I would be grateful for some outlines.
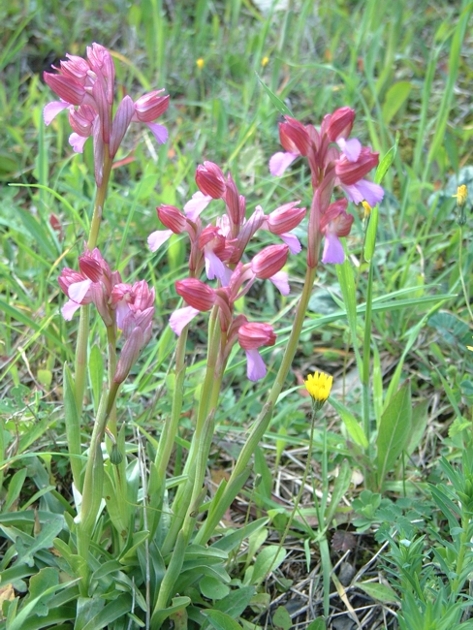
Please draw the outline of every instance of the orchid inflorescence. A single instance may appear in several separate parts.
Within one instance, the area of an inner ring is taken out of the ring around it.
[[[325,238],[322,263],[344,263],[344,251],[338,237],[349,235],[354,217],[346,212],[348,201],[359,203],[366,201],[370,206],[374,206],[382,200],[384,192],[381,186],[364,178],[378,164],[379,155],[367,147],[363,147],[357,138],[349,139],[355,116],[354,110],[348,107],[341,107],[331,114],[326,115],[319,130],[310,124],[306,125],[288,116],[279,126],[280,141],[285,151],[274,154],[270,161],[270,171],[273,175],[281,176],[293,161],[302,156],[308,159],[313,190],[313,198],[309,216],[307,260],[309,267],[317,267],[320,241],[322,234]],[[332,195],[336,186],[342,189],[347,198],[332,201]]]
[[[48,126],[60,111],[67,109],[69,113],[69,122],[73,130],[69,141],[75,152],[82,152],[87,138],[93,135],[94,147],[95,177],[98,187],[103,182],[103,166],[106,150],[110,159],[115,156],[120,145],[131,122],[141,122],[146,124],[155,137],[158,143],[164,143],[168,136],[166,128],[153,122],[168,109],[169,96],[164,94],[164,89],[153,91],[142,96],[135,101],[127,95],[121,100],[113,117],[115,70],[112,57],[106,48],[94,42],[87,50],[87,59],[74,55],[67,55],[67,61],[61,61],[56,73],[43,72],[44,80],[61,99],[47,104],[43,112],[45,122]]]
[[[122,282],[120,272],[111,270],[96,247],[91,253],[88,249],[79,258],[79,272],[69,268],[63,269],[58,279],[60,287],[69,298],[62,310],[63,318],[69,321],[80,306],[93,303],[108,329],[115,335],[117,330],[121,331],[124,343],[113,379],[115,383],[123,382],[137,359],[141,351],[151,338],[152,324],[155,308],[155,290],[149,288],[144,280],[136,282],[132,285]]]
[[[275,344],[275,335],[271,325],[264,323],[249,323],[244,315],[234,315],[234,303],[246,294],[256,279],[269,279],[284,296],[289,293],[287,273],[282,270],[289,253],[297,253],[302,249],[299,240],[291,232],[300,222],[305,214],[305,208],[301,208],[298,201],[287,203],[266,215],[259,205],[246,220],[246,200],[238,191],[234,181],[229,173],[226,178],[219,166],[211,162],[205,162],[197,167],[195,179],[199,190],[184,207],[184,213],[172,206],[160,206],[157,210],[158,216],[168,230],[153,232],[148,239],[150,249],[154,251],[173,234],[178,234],[186,232],[190,238],[189,278],[176,282],[177,293],[184,299],[188,306],[176,310],[171,316],[170,324],[175,333],[180,335],[183,329],[198,313],[211,310],[214,306],[218,308],[220,325],[222,333],[219,369],[223,372],[233,344],[237,341],[246,352],[248,369],[247,373],[249,380],[258,380],[266,374],[266,368],[258,352],[259,347]],[[242,261],[247,244],[258,230],[266,230],[278,236],[283,242],[279,244],[266,246],[248,262]],[[225,201],[225,213],[217,219],[216,225],[203,225],[200,215],[210,202],[218,199]],[[198,278],[204,269],[209,280],[218,279],[218,287],[213,289]]]

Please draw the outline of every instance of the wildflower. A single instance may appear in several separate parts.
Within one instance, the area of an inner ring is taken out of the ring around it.
[[[322,259],[322,263],[339,264],[343,264],[345,257],[343,247],[338,237],[347,236],[350,232],[354,217],[346,212],[348,202],[345,198],[330,204],[320,220],[320,231],[325,237],[325,241]]]
[[[196,61],[196,65],[199,70],[201,70],[203,69],[205,64],[205,60],[202,58],[198,58]]]
[[[363,147],[355,161],[344,152],[337,161],[335,168],[335,172],[337,176],[337,181],[347,196],[349,200],[355,203],[359,203],[366,199],[370,206],[374,206],[382,200],[384,193],[383,189],[379,185],[364,179],[364,176],[378,164],[379,158],[379,154],[371,151],[368,147]]]
[[[307,378],[304,382],[308,392],[312,398],[314,406],[320,409],[329,397],[333,382],[333,377],[323,372],[316,371],[314,374],[309,374]]]
[[[268,56],[264,56],[261,61],[261,64],[263,68],[267,66],[269,62],[269,58]]]
[[[58,279],[59,285],[69,299],[60,311],[66,321],[70,321],[74,313],[83,305],[94,303],[106,326],[112,326],[114,317],[109,302],[110,297],[114,286],[122,280],[118,271],[111,272],[109,265],[103,258],[99,250],[95,248],[92,252],[87,250],[79,258],[79,272],[69,268],[63,268]]]
[[[257,349],[263,346],[271,346],[275,344],[276,336],[271,325],[263,323],[245,323],[238,328],[238,340],[240,345],[245,351],[247,358],[247,375],[250,380],[254,381],[259,380],[266,375],[266,367],[263,360]]]
[[[118,106],[114,118],[112,114],[114,95],[115,70],[111,55],[105,47],[95,43],[87,49],[86,59],[67,54],[67,60],[60,62],[59,67],[52,67],[57,73],[45,72],[43,76],[46,83],[59,96],[60,100],[51,102],[45,106],[43,113],[45,124],[49,125],[60,111],[67,109],[69,113],[69,121],[73,130],[69,141],[75,152],[82,152],[87,138],[92,136],[94,141],[95,171],[97,185],[101,185],[103,175],[104,147],[108,144],[108,154],[110,158],[114,157],[131,122],[141,122],[147,125],[159,144],[167,140],[167,129],[153,122],[168,108],[169,96],[163,94],[164,90],[156,90],[142,96],[135,102],[128,95],[123,98]]]
[[[461,207],[465,205],[468,198],[468,189],[466,185],[462,184],[463,185],[458,186],[456,194],[455,194],[451,196],[457,199],[457,204],[460,208]]]
[[[121,351],[114,377],[114,383],[122,383],[126,378],[142,350],[151,339],[152,331],[152,323],[154,312],[155,290],[149,288],[145,280],[141,280],[131,285],[124,283],[119,283],[115,285],[111,292],[110,300],[116,314],[116,327],[121,330],[125,342]]]
[[[316,129],[313,125],[306,125],[288,116],[279,126],[280,141],[285,151],[272,155],[268,166],[272,175],[280,176],[296,158],[303,156],[307,158],[310,167],[313,192],[313,198],[309,215],[308,232],[307,263],[312,269],[317,265],[322,234],[326,236],[323,260],[330,263],[339,263],[344,261],[343,249],[337,237],[348,235],[354,218],[347,214],[345,208],[338,208],[330,203],[335,185],[339,186],[344,192],[348,200],[357,203],[365,201],[372,207],[383,198],[384,190],[377,184],[364,178],[368,172],[378,164],[379,156],[368,147],[363,147],[357,138],[349,138],[354,123],[355,111],[348,107],[342,107],[324,117],[320,129]],[[290,242],[284,238],[285,242],[292,248]]]

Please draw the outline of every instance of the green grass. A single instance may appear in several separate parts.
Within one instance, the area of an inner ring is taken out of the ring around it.
[[[100,238],[102,253],[130,282],[145,277],[157,290],[154,336],[124,386],[117,410],[127,454],[128,508],[139,510],[147,490],[143,484],[171,403],[175,378],[171,365],[177,341],[166,324],[178,301],[173,282],[185,275],[187,244],[179,237],[151,256],[145,244],[148,234],[160,227],[155,208],[164,202],[181,208],[195,191],[194,168],[205,159],[230,170],[251,211],[259,204],[267,212],[294,198],[310,206],[310,173],[300,161],[280,180],[269,176],[268,159],[280,148],[276,123],[282,118],[272,92],[297,119],[318,125],[325,114],[347,104],[358,112],[353,135],[384,156],[395,146],[393,161],[384,178],[385,198],[380,206],[371,281],[363,256],[365,224],[354,207],[355,225],[346,243],[351,265],[344,270],[320,266],[293,367],[255,461],[253,474],[225,517],[226,525],[254,527],[242,548],[236,533],[220,581],[249,595],[239,602],[210,597],[215,585],[211,580],[200,589],[182,577],[180,596],[190,593],[189,627],[233,627],[214,611],[230,614],[243,628],[286,627],[288,610],[295,628],[333,628],[335,616],[354,612],[363,628],[437,629],[467,626],[468,576],[472,569],[469,532],[473,394],[470,293],[473,252],[470,239],[473,178],[471,167],[471,2],[343,0],[333,3],[289,0],[289,10],[264,13],[249,0],[201,0],[191,3],[150,0],[132,4],[110,0],[103,3],[15,2],[1,8],[0,94],[2,211],[0,217],[0,568],[2,584],[13,584],[0,628],[133,628],[149,622],[143,609],[147,591],[137,576],[147,574],[153,590],[165,564],[154,541],[144,550],[144,523],[124,543],[105,519],[99,522],[92,548],[106,568],[93,567],[97,602],[71,579],[78,557],[66,557],[66,537],[74,512],[63,405],[63,365],[73,366],[78,319],[65,323],[59,312],[64,300],[56,280],[63,266],[75,267],[90,225],[94,197],[93,158],[90,141],[83,155],[71,154],[67,115],[45,128],[41,110],[53,96],[40,75],[68,52],[80,55],[95,40],[113,52],[119,93],[136,95],[165,86],[172,102],[162,121],[169,130],[169,141],[159,148],[141,126],[132,126],[116,159],[125,161],[113,171]],[[289,261],[292,295],[281,299],[271,287],[253,289],[243,303],[248,317],[273,323],[279,335],[275,346],[264,354],[270,368],[267,378],[255,387],[247,381],[242,353],[233,353],[225,376],[208,473],[210,490],[229,472],[277,370],[293,323],[294,307],[306,273],[304,256]],[[169,485],[180,483],[205,367],[206,325],[201,318],[188,337],[183,414]],[[324,422],[315,425],[311,472],[298,509],[288,521],[307,459],[311,408],[299,385],[314,368],[334,374],[333,406],[324,407]],[[385,410],[408,381],[412,403],[404,413],[410,436],[398,434],[402,447],[382,479],[375,474],[387,464],[376,430],[388,421]],[[454,193],[459,182],[471,185],[465,225],[459,227]],[[80,437],[83,446],[89,445],[97,399],[88,401]],[[27,621],[29,606],[40,593],[44,620],[57,609],[48,626]],[[93,320],[90,343],[105,344],[102,322]],[[278,545],[289,521],[285,560],[279,564]],[[337,564],[349,548],[345,564],[354,575],[345,582]],[[369,425],[373,434],[367,449],[356,428]],[[212,622],[199,618],[198,607],[211,611]],[[120,591],[123,595],[118,618],[112,609]],[[347,537],[346,547],[334,544],[334,535]],[[217,558],[220,543],[214,543],[208,557]],[[297,232],[305,247],[304,222]],[[327,511],[314,507],[314,496]],[[122,555],[111,552],[123,543]],[[338,567],[331,583],[330,566]]]

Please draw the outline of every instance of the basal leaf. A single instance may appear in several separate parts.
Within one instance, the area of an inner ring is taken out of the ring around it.
[[[410,381],[406,381],[396,393],[392,396],[386,409],[382,414],[377,439],[377,469],[378,487],[381,488],[387,472],[391,470],[402,451],[406,448],[411,431],[411,425],[412,411],[411,400]]]

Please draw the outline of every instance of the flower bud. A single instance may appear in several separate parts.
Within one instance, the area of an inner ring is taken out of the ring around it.
[[[156,90],[146,94],[141,97],[134,103],[134,107],[137,119],[141,122],[151,122],[163,114],[167,110],[169,103],[169,95],[163,95],[164,89]]]
[[[157,213],[160,220],[163,224],[175,234],[179,234],[185,231],[187,227],[187,223],[186,218],[179,209],[171,205],[162,205],[157,208]]]
[[[285,122],[279,124],[279,132],[281,144],[286,151],[293,153],[298,153],[304,156],[307,156],[310,139],[308,132],[302,123],[286,115]]]
[[[206,160],[203,165],[199,165],[196,170],[195,178],[198,186],[202,193],[216,199],[222,198],[225,193],[226,187],[224,175],[219,166]]]
[[[251,350],[259,348],[263,346],[271,346],[275,344],[276,336],[271,325],[264,323],[246,323],[241,326],[238,331],[238,340],[241,347],[245,350]]]
[[[341,137],[345,139],[350,135],[352,129],[355,116],[355,111],[349,107],[343,107],[338,109],[331,115],[328,123],[326,132],[328,137],[332,143]]]
[[[127,95],[122,100],[118,106],[112,125],[109,150],[110,157],[114,157],[127,130],[132,120],[134,112],[134,105],[131,97]]]
[[[251,269],[258,279],[267,279],[279,272],[285,264],[288,256],[289,248],[286,244],[279,244],[266,247],[257,254],[254,257],[251,262]]]
[[[285,204],[279,207],[268,215],[267,219],[267,223],[271,232],[274,234],[282,234],[290,231],[296,227],[301,221],[307,209],[303,208],[295,207],[300,202],[298,201]]]
[[[86,93],[84,87],[74,79],[60,75],[44,72],[43,77],[45,81],[54,92],[64,101],[73,105],[80,105],[82,102]]]
[[[214,290],[196,278],[188,278],[181,281],[177,281],[175,285],[177,293],[186,301],[188,305],[202,312],[210,310],[213,306],[215,302],[215,294]]]

